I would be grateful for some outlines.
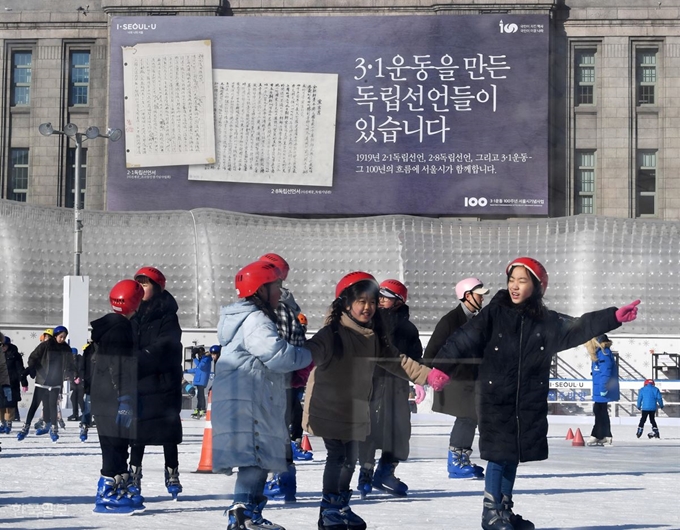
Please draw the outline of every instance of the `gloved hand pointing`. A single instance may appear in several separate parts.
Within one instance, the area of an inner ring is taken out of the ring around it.
[[[133,420],[133,414],[132,409],[130,405],[130,396],[125,395],[118,398],[119,403],[118,408],[116,419],[116,424],[122,427],[126,428],[130,428]]]
[[[435,391],[439,391],[443,389],[450,380],[449,376],[440,370],[433,368],[430,372],[427,377],[427,382]]]
[[[421,385],[420,385],[415,384],[415,404],[419,404],[423,402],[426,396],[426,392],[425,388]]]
[[[636,319],[638,310],[637,307],[640,303],[640,300],[637,300],[627,305],[621,307],[616,311],[615,316],[618,322],[623,323],[630,322]]]
[[[12,400],[12,394],[11,387],[8,385],[3,385],[2,388],[3,393],[6,401],[11,402]]]

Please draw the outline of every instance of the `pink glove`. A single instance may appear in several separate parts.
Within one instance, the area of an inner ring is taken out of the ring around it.
[[[81,380],[80,381],[80,377],[79,379],[78,377],[74,379],[74,383],[77,385],[79,384]]]
[[[616,311],[615,316],[619,323],[623,323],[630,322],[636,319],[637,315],[637,307],[640,303],[640,300],[637,300],[627,305],[621,307]]]
[[[22,392],[24,392],[24,393],[28,391],[28,387],[27,386],[23,386],[25,387],[22,387]]]
[[[415,403],[418,404],[422,403],[426,397],[426,392],[424,387],[416,384],[415,387]]]
[[[436,391],[441,391],[448,383],[450,379],[445,373],[440,370],[433,368],[430,372],[427,377],[427,383]]]

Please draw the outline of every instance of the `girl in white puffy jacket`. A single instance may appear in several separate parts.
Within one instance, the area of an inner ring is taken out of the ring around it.
[[[285,450],[289,432],[285,421],[286,393],[286,374],[308,366],[311,362],[311,353],[305,348],[292,345],[280,338],[277,329],[275,312],[281,292],[280,272],[273,263],[259,261],[247,265],[236,274],[235,284],[239,301],[222,308],[218,325],[218,338],[222,347],[220,361],[216,366],[212,402],[213,471],[231,474],[233,468],[239,467],[232,504],[227,510],[229,519],[228,530],[243,528],[265,528],[269,530],[283,530],[283,527],[262,518],[262,512],[267,500],[263,492],[268,473],[287,470]]]

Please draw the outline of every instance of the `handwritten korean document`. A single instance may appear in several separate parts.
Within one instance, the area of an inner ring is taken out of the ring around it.
[[[216,141],[216,162],[211,164],[189,166],[188,179],[193,180],[293,185],[302,186],[332,186],[337,100],[338,75],[331,74],[230,70],[213,70]]]
[[[204,40],[183,42],[138,44],[132,47],[123,47],[126,162],[127,168],[211,163],[215,161],[215,135],[213,113],[211,42]]]

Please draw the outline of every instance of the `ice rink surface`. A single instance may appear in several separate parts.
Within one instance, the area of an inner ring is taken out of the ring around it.
[[[91,430],[88,442],[80,443],[76,422],[68,422],[56,444],[46,436],[36,437],[33,430],[23,442],[16,441],[16,425],[11,435],[0,435],[0,529],[226,529],[227,521],[223,514],[233,490],[235,476],[194,473],[200,461],[205,421],[188,418],[183,420],[184,440],[180,447],[180,473],[184,491],[174,503],[164,488],[162,447],[147,447],[143,468],[143,490],[147,511],[130,516],[99,515],[92,512],[101,462],[95,429]],[[538,529],[603,530],[680,529],[680,421],[660,419],[661,439],[648,439],[649,423],[642,439],[635,438],[637,418],[613,419],[614,445],[603,447],[575,447],[565,437],[570,427],[574,433],[578,427],[587,441],[592,425],[592,417],[553,416],[549,427],[550,459],[520,465],[514,493],[515,512],[533,521]],[[410,459],[397,468],[397,475],[410,486],[408,498],[395,498],[378,491],[364,500],[354,497],[351,508],[368,522],[368,529],[480,529],[483,481],[447,479],[446,456],[452,418],[437,414],[414,414]],[[288,530],[315,530],[325,454],[322,440],[310,436],[315,459],[297,463],[298,492],[296,505],[271,502],[264,511],[265,517],[284,526]],[[483,466],[475,448],[473,460]],[[356,487],[356,472],[351,487]]]

